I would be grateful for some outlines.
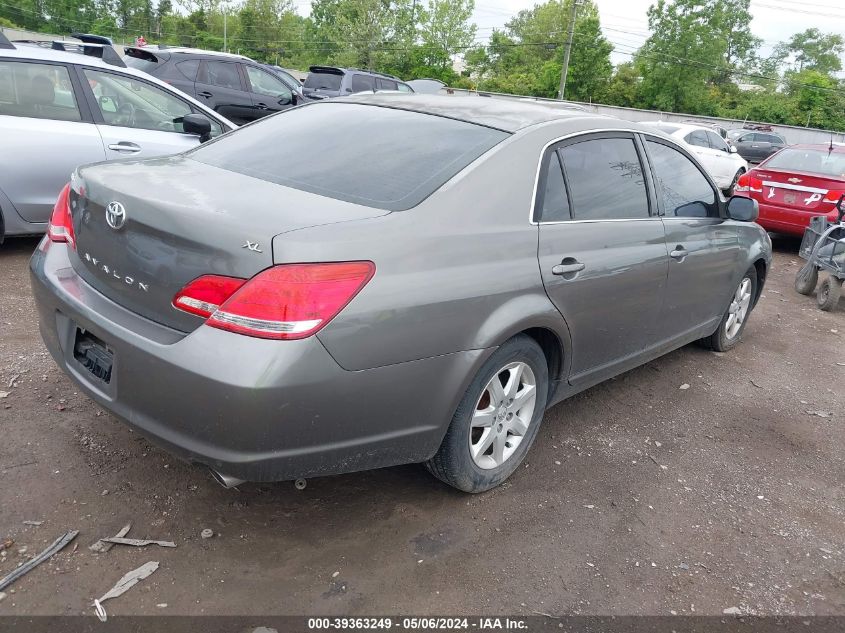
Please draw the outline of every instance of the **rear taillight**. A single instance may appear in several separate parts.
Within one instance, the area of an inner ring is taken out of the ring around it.
[[[239,279],[213,276],[201,277],[187,285],[174,299],[173,306],[201,316],[209,316],[206,324],[223,330],[256,337],[274,339],[301,339],[316,333],[333,319],[371,279],[375,271],[375,265],[369,261],[279,265],[267,269],[245,282]]]
[[[213,275],[205,275],[194,280],[177,293],[173,300],[173,305],[181,310],[207,318],[215,311],[237,290],[247,281],[245,279]]]
[[[842,196],[845,195],[845,191],[839,190],[831,190],[823,197],[823,202],[831,204],[837,204]]]
[[[762,180],[761,180],[746,172],[739,177],[734,188],[734,192],[761,192],[763,185]]]
[[[70,209],[70,184],[66,184],[61,191],[54,206],[50,219],[47,232],[49,239],[53,242],[58,242],[67,243],[73,248],[75,248],[75,237]]]

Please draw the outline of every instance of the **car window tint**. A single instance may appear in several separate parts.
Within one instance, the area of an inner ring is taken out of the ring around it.
[[[540,205],[540,215],[539,220],[545,222],[561,221],[570,219],[569,203],[558,153],[555,151],[551,153],[542,183],[541,197],[538,201]]]
[[[99,109],[106,124],[118,126],[181,133],[183,130],[181,120],[184,115],[191,113],[192,109],[186,102],[158,87],[132,77],[86,69],[84,73],[93,92]]]
[[[379,90],[397,90],[397,82],[388,79],[378,78],[377,81],[377,85]]]
[[[726,152],[729,150],[727,145],[720,135],[715,132],[709,131],[706,134],[711,148]]]
[[[303,87],[315,90],[330,90],[335,91],[340,90],[343,77],[343,73],[319,72],[309,72]]]
[[[368,75],[356,74],[352,75],[350,88],[351,87],[353,93],[364,91],[371,91],[375,89],[375,77]]]
[[[776,135],[766,134],[768,135],[762,135],[764,136],[766,141],[771,143],[774,144],[783,144],[783,140],[779,137]]]
[[[707,137],[705,132],[701,130],[696,130],[688,134],[685,138],[687,142],[693,145],[703,147],[710,147]]]
[[[242,87],[236,63],[229,62],[209,61],[204,61],[204,70],[199,82],[240,91]]]
[[[784,148],[766,162],[766,168],[788,171],[817,174],[838,179],[845,179],[845,153],[822,150],[799,148]]]
[[[644,218],[649,216],[647,195],[640,161],[633,140],[620,138],[609,138],[583,141],[567,146],[560,150],[569,189],[573,220],[586,220]]]
[[[249,65],[245,65],[252,92],[258,94],[277,98],[290,100],[292,95],[290,89],[278,78],[269,73]]]
[[[410,93],[414,91],[406,84],[400,82],[400,83],[397,84],[397,89],[402,92],[406,92]]]
[[[189,155],[194,160],[282,185],[336,199],[393,211],[404,210],[415,206],[479,156],[507,137],[508,133],[462,121],[416,112],[350,103],[318,102],[304,107],[287,110],[204,145]],[[297,160],[279,160],[279,148],[284,148],[285,155],[295,156]],[[402,151],[397,151],[397,141],[402,138]]]
[[[719,215],[715,192],[705,177],[692,161],[680,152],[666,145],[652,141],[647,141],[647,145],[658,194],[662,202],[665,215],[672,217],[718,217]]]
[[[181,61],[176,63],[176,67],[180,72],[184,76],[191,81],[195,81],[199,70],[200,61],[195,59]]]
[[[80,121],[81,117],[68,72],[65,66],[45,64],[15,62],[0,60],[0,115],[6,115],[67,121]]]

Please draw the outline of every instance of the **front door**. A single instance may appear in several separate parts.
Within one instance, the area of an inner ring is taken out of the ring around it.
[[[577,384],[634,359],[656,343],[659,338],[658,321],[663,301],[668,264],[663,225],[659,217],[650,213],[649,195],[639,150],[633,135],[625,133],[601,134],[577,137],[547,151],[541,173],[535,217],[539,224],[539,262],[546,291],[567,322],[572,340],[570,383]]]
[[[253,104],[241,77],[240,64],[235,62],[210,60],[206,60],[201,63],[194,87],[197,100],[226,118],[238,124],[242,124],[258,118],[254,114]]]
[[[293,93],[283,81],[271,73],[248,64],[244,65],[246,71],[250,94],[256,119],[291,107],[293,102]]]
[[[692,160],[673,146],[659,139],[649,137],[645,143],[654,176],[658,201],[663,217],[669,261],[669,269],[665,305],[660,321],[663,338],[668,339],[688,335],[722,317],[733,289],[733,277],[738,265],[740,253],[736,230],[720,216],[717,192]]]

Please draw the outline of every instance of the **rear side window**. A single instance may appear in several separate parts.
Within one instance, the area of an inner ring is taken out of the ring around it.
[[[560,162],[557,151],[553,151],[550,155],[544,176],[540,182],[538,205],[540,210],[538,220],[542,222],[556,222],[570,219],[570,209]]]
[[[559,150],[563,163],[570,196],[573,220],[637,219],[649,217],[648,198],[641,164],[633,140],[629,138],[604,138],[583,141],[567,146]]]
[[[365,91],[371,91],[375,90],[375,77],[368,75],[356,74],[352,75],[350,88],[351,87],[353,93]]]
[[[686,142],[692,145],[703,147],[711,147],[707,139],[707,136],[705,132],[700,130],[697,130],[692,132],[685,137]]]
[[[329,90],[336,91],[340,90],[343,74],[324,72],[310,72],[306,79],[303,87],[316,90]]]
[[[717,205],[715,192],[701,171],[682,153],[666,145],[648,140],[647,146],[657,187],[657,194],[662,201],[665,215],[671,217],[719,217],[719,210]]]
[[[194,160],[289,187],[344,201],[392,211],[406,210],[418,204],[479,156],[507,137],[507,132],[442,117],[390,108],[329,102],[312,104],[280,113],[202,146],[188,155]],[[297,157],[291,160],[280,160],[279,148],[283,148],[285,156]]]
[[[237,64],[232,62],[209,61],[205,61],[198,80],[202,83],[213,85],[230,89],[241,91],[242,87]]]
[[[65,121],[81,121],[81,116],[77,104],[67,68],[59,65],[4,61],[0,60],[0,115],[6,115]]]
[[[176,63],[176,67],[182,75],[191,81],[195,81],[197,77],[200,63],[200,61],[195,59],[181,61]]]

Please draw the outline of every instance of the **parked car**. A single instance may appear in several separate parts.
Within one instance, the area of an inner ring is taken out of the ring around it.
[[[727,139],[727,134],[728,130],[722,126],[717,123],[713,122],[691,120],[687,120],[683,122],[687,124],[710,129],[719,134],[723,139]]]
[[[760,210],[759,223],[768,230],[802,237],[813,216],[826,215],[832,223],[837,219],[836,203],[845,192],[845,146],[838,144],[807,144],[792,146],[782,150],[752,169],[737,182],[736,193],[758,201]]]
[[[447,87],[445,83],[436,79],[422,78],[418,79],[410,80],[406,82],[413,92],[420,94],[436,94]]]
[[[413,89],[406,83],[391,75],[353,68],[343,68],[323,66],[311,66],[303,88],[304,96],[313,99],[322,99],[364,92],[395,91],[413,93]]]
[[[127,47],[125,51],[125,61],[129,66],[145,72],[176,87],[221,115],[240,125],[297,105],[299,97],[277,74],[245,56],[189,48],[161,47]]]
[[[750,163],[759,163],[785,147],[787,143],[783,137],[773,132],[755,131],[744,129],[735,129],[728,132],[728,139],[732,146],[736,148],[739,154]]]
[[[771,262],[771,242],[755,220],[758,203],[742,196],[725,201],[687,147],[643,125],[557,107],[492,99],[460,99],[431,95],[366,95],[312,103],[261,121],[177,157],[78,168],[57,202],[49,231],[29,264],[43,339],[56,361],[91,399],[190,462],[206,465],[224,485],[314,476],[423,461],[435,476],[462,490],[479,493],[504,481],[525,457],[549,405],[697,339],[722,352],[738,344]],[[278,147],[297,160],[278,162]]]
[[[688,150],[695,154],[720,189],[730,193],[736,183],[737,179],[748,170],[748,163],[713,130],[702,126],[661,122],[653,123],[648,121],[648,125],[653,126],[687,146]]]
[[[170,86],[139,71],[126,67],[113,48],[95,44],[56,43],[62,50],[44,47],[36,43],[12,43],[0,33],[0,241],[4,236],[39,233],[45,230],[56,195],[76,166],[86,163],[129,157],[148,157],[178,152],[197,146],[203,137],[219,135],[236,127],[231,122]]]

